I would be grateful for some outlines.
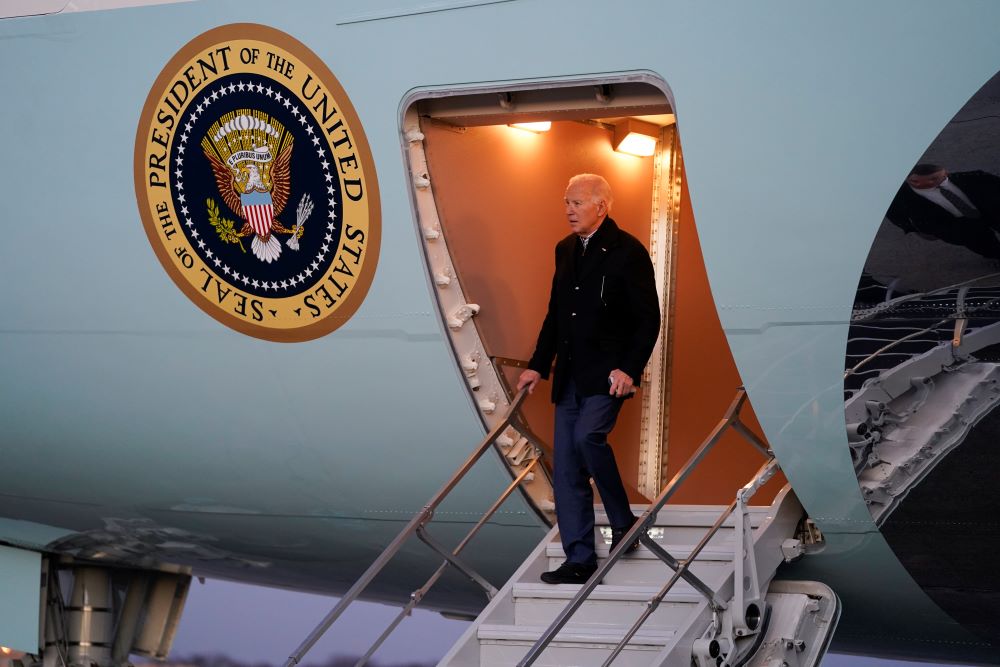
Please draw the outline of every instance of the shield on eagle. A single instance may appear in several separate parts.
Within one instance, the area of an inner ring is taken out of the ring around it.
[[[267,237],[270,233],[274,213],[272,195],[268,192],[256,192],[240,193],[240,200],[243,216],[258,236]]]

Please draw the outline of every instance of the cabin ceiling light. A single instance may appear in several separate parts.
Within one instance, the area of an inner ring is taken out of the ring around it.
[[[655,152],[657,137],[659,133],[659,129],[656,125],[633,119],[626,119],[615,124],[613,140],[614,151],[642,157],[652,156]]]
[[[508,125],[511,127],[536,133],[546,132],[551,129],[551,121],[541,121],[539,122],[532,122],[512,123]]]

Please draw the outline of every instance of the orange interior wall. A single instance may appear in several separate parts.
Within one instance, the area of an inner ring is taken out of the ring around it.
[[[482,306],[474,321],[491,355],[529,359],[546,309],[553,270],[555,244],[569,232],[564,213],[563,197],[567,180],[576,173],[591,172],[606,176],[616,198],[611,214],[619,225],[648,244],[653,182],[653,160],[614,153],[607,129],[575,122],[554,122],[550,132],[535,134],[503,126],[468,128],[464,132],[425,120],[422,127],[429,172],[444,233],[467,299]],[[707,278],[688,193],[685,186],[680,206],[673,314],[673,358],[670,377],[669,442],[664,482],[673,476],[719,421],[741,382],[717,314]],[[729,432],[674,498],[674,503],[728,503],[764,460],[739,435]],[[637,492],[640,400],[627,401],[611,439],[624,481],[634,501],[646,500]],[[553,418],[549,383],[544,383],[525,404],[525,417],[539,436],[551,443]],[[783,482],[773,482],[755,498],[755,504],[768,503]],[[760,430],[749,404],[744,409],[745,423],[760,434]],[[507,372],[513,382],[519,372]]]
[[[570,232],[565,216],[563,199],[568,179],[581,172],[601,173],[609,182],[615,197],[611,215],[618,225],[648,244],[651,212],[653,167],[651,158],[639,158],[613,152],[610,132],[602,127],[574,122],[555,122],[549,132],[537,134],[504,126],[473,127],[461,132],[437,123],[423,122],[428,168],[443,229],[467,299],[482,306],[475,320],[490,355],[529,359],[547,306],[554,266],[554,246]],[[626,402],[611,440],[625,483],[633,491],[638,472],[639,400]],[[551,443],[554,409],[549,398],[551,387],[547,381],[528,400],[523,411],[536,434]]]
[[[673,358],[671,367],[668,446],[664,482],[672,478],[702,443],[723,416],[742,383],[721,324],[709,284],[686,183],[683,180],[676,258],[673,346]],[[747,483],[765,459],[738,434],[729,430],[670,501],[676,503],[701,504],[727,504],[734,499],[736,489]],[[754,497],[753,504],[769,504],[785,481],[779,474]],[[762,431],[748,400],[741,413],[744,423],[760,436]]]

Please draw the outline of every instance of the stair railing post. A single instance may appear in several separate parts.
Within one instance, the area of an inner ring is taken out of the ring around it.
[[[753,496],[775,473],[778,467],[775,459],[770,459],[754,478],[736,493],[736,533],[734,543],[734,563],[735,567],[734,586],[734,599],[731,607],[735,634],[739,637],[758,632],[764,612],[764,595],[760,588],[752,530],[750,523],[749,502]]]
[[[732,602],[713,624],[712,629],[708,636],[696,642],[692,656],[698,664],[704,664],[706,647],[715,642],[721,656],[725,660],[724,664],[734,664],[741,656],[735,654],[738,640],[758,634],[763,630],[770,612],[765,601],[765,592],[761,590],[756,562],[756,555],[749,510],[749,502],[759,489],[764,486],[779,469],[776,459],[772,457],[765,462],[752,479],[737,492],[735,502],[734,568],[733,581],[734,594]],[[743,653],[748,649],[744,645]]]
[[[482,588],[486,594],[488,599],[492,599],[498,592],[496,588],[458,557],[449,551],[429,535],[425,526],[422,525],[417,528],[416,533],[417,537],[438,554],[448,563]]]

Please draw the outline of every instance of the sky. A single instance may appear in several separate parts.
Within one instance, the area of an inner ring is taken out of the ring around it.
[[[336,598],[212,580],[202,584],[195,580],[192,585],[186,608],[176,636],[171,657],[180,658],[197,653],[209,654],[222,653],[241,661],[281,665],[336,603]],[[386,663],[409,661],[437,662],[468,627],[468,622],[447,620],[435,613],[417,609],[411,618],[405,620],[374,659]],[[397,607],[357,601],[301,662],[306,665],[324,662],[333,655],[362,655],[398,611]],[[822,667],[928,667],[932,664],[830,654],[823,660]]]
[[[192,584],[186,606],[174,643],[171,657],[182,657],[198,653],[222,653],[239,660],[281,665],[337,602],[338,598],[259,587],[209,579],[203,585],[196,580]],[[405,619],[375,658],[385,662],[412,660],[432,662],[441,658],[468,626],[468,622],[447,620],[435,613],[417,609],[411,618]],[[333,655],[362,655],[398,612],[398,607],[357,601],[307,655],[302,664],[321,663]]]

